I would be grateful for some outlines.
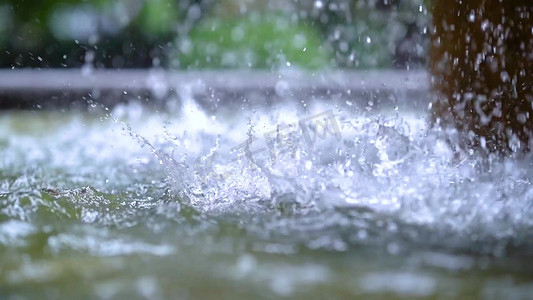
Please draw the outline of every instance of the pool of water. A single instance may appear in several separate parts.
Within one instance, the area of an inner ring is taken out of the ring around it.
[[[189,98],[158,111],[133,103],[120,105],[110,110],[95,104],[88,112],[32,111],[0,112],[0,295],[2,299],[40,298],[67,299],[238,299],[265,298],[446,299],[530,299],[533,294],[533,198],[531,157],[485,158],[466,152],[454,153],[440,131],[428,128],[424,112],[396,108],[376,109],[371,102],[361,106],[345,100],[294,101],[268,107],[236,105],[228,109],[208,110]]]

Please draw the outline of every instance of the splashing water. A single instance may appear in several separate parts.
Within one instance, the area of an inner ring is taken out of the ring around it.
[[[307,106],[303,109],[286,105],[268,108],[268,112],[242,113],[239,120],[210,117],[191,100],[184,103],[185,118],[169,126],[178,129],[173,141],[174,158],[165,154],[164,162],[172,191],[197,210],[206,212],[215,211],[230,212],[238,207],[266,212],[289,209],[291,214],[301,215],[303,221],[310,214],[363,210],[375,217],[375,227],[383,221],[390,227],[377,235],[407,235],[402,238],[431,246],[443,246],[462,251],[472,251],[503,256],[508,248],[523,247],[530,250],[533,190],[530,185],[530,158],[513,159],[483,158],[473,155],[457,157],[447,143],[439,138],[439,133],[428,129],[423,115],[412,113],[374,114],[316,103],[313,107]],[[398,227],[413,226],[421,230],[411,237],[406,233],[398,232]],[[338,218],[339,226],[346,220]]]
[[[265,292],[278,296],[304,297],[322,289],[338,296],[393,295],[397,297],[423,297],[448,293],[462,298],[473,294],[496,299],[502,290],[518,299],[533,288],[527,282],[532,269],[522,262],[533,250],[533,190],[531,186],[531,157],[499,158],[455,153],[438,130],[427,128],[426,115],[416,110],[358,106],[340,99],[287,101],[280,105],[250,107],[237,112],[238,104],[213,112],[185,94],[180,102],[170,102],[166,112],[154,112],[135,103],[118,106],[110,113],[96,109],[96,115],[73,114],[65,117],[39,111],[30,122],[22,113],[3,116],[0,134],[0,247],[6,253],[0,261],[4,273],[0,278],[14,294],[31,295],[44,287],[49,292],[60,290],[69,295],[87,295],[97,298],[129,297],[166,298],[177,292],[206,298],[218,294],[235,299],[235,290],[242,288],[241,298]],[[72,276],[86,279],[82,289],[67,288]],[[206,291],[201,288],[207,281],[212,287]],[[45,134],[39,128],[51,128]]]

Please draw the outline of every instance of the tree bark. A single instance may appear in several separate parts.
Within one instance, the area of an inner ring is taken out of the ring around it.
[[[528,151],[533,148],[533,75],[533,3],[529,0],[433,0],[431,11],[433,25],[431,33],[430,62],[431,83],[434,97],[432,105],[432,120],[435,125],[457,129],[460,134],[460,146],[492,152],[519,152]]]

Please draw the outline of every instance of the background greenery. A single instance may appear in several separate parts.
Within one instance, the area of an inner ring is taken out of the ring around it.
[[[34,67],[80,67],[88,63],[100,68],[164,67],[173,69],[224,68],[256,68],[269,69],[293,67],[310,69],[325,68],[414,68],[424,64],[427,41],[426,37],[428,18],[425,0],[302,0],[298,1],[208,0],[41,0],[0,0],[0,67],[9,68]]]

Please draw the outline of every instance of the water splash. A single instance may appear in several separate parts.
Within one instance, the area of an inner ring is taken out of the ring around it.
[[[496,293],[489,287],[492,280],[518,296],[531,286],[505,282],[491,272],[498,269],[530,271],[524,262],[532,250],[532,219],[531,156],[509,158],[483,157],[453,147],[454,135],[427,128],[425,115],[421,112],[356,104],[339,99],[312,99],[302,102],[289,99],[281,105],[256,105],[235,115],[228,107],[215,111],[204,108],[191,97],[183,97],[180,101],[168,103],[177,110],[155,112],[136,103],[119,105],[111,111],[95,104],[92,114],[59,115],[43,112],[28,117],[15,114],[0,119],[0,216],[0,248],[7,250],[0,262],[7,270],[1,279],[13,286],[25,286],[30,282],[42,282],[50,286],[69,281],[70,274],[98,277],[112,263],[111,273],[125,284],[106,283],[128,295],[139,273],[161,284],[185,266],[214,282],[248,280],[253,289],[267,289],[276,295],[296,295],[316,285],[347,288],[354,285],[359,289],[347,293],[378,294],[383,291],[406,296],[431,296],[453,287],[456,292],[463,286],[462,282],[449,279],[479,271],[485,279],[476,281],[475,285],[489,295]],[[427,278],[417,290],[402,289],[420,278]],[[304,274],[310,270],[314,274],[289,281],[283,274]],[[95,281],[86,281],[94,294],[101,290]],[[333,258],[343,254],[342,268],[336,267]],[[195,286],[193,279],[180,285]],[[377,280],[388,280],[388,284],[378,284]],[[145,259],[154,265],[147,269]],[[43,134],[43,123],[50,130]]]
[[[405,240],[464,251],[471,251],[503,255],[510,249],[530,249],[529,237],[533,212],[531,199],[533,192],[529,178],[529,157],[508,159],[495,157],[487,158],[465,153],[461,154],[442,138],[440,131],[428,129],[423,114],[393,112],[381,114],[318,102],[311,106],[298,107],[290,104],[268,107],[256,111],[239,113],[239,117],[216,114],[210,115],[196,104],[192,98],[185,98],[181,118],[165,120],[167,152],[157,150],[156,155],[164,165],[171,189],[183,203],[206,213],[229,214],[248,206],[251,213],[260,210],[300,215],[302,223],[313,214],[330,215],[330,209],[341,210],[333,223],[343,224],[349,211],[359,209],[371,212],[374,223],[367,226],[378,226],[381,222],[390,223],[380,235],[391,236],[396,235]],[[322,136],[316,137],[312,145],[308,143],[301,120],[309,120],[321,114],[332,116],[334,124],[320,119]],[[293,224],[294,228],[285,228],[288,233],[302,224]],[[338,134],[328,126],[338,126]],[[359,232],[355,226],[353,236]]]

